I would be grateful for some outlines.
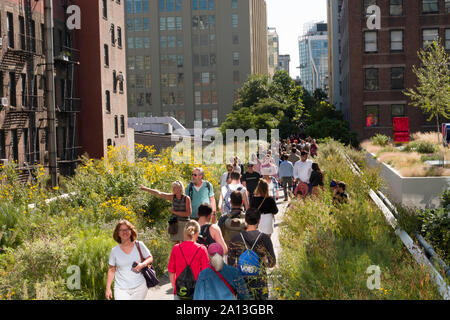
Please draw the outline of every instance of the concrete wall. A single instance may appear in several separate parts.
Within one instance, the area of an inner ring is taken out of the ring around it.
[[[386,189],[381,191],[386,193],[390,200],[396,203],[400,203],[405,206],[410,207],[417,207],[422,209],[429,208],[436,208],[440,206],[440,195],[446,190],[450,188],[450,177],[403,177],[393,168],[385,163],[381,163],[375,159],[375,155],[368,152],[366,154],[366,160],[369,166],[380,168],[380,175],[386,183]]]

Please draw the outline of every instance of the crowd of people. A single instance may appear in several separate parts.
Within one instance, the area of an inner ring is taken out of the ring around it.
[[[279,147],[280,160],[273,156],[271,151],[260,148],[247,164],[247,172],[237,156],[229,160],[220,182],[220,195],[217,205],[214,195],[214,188],[211,182],[204,180],[204,170],[199,167],[193,169],[191,182],[185,187],[180,180],[172,183],[172,193],[166,193],[140,185],[140,189],[154,196],[172,202],[171,215],[168,225],[169,236],[174,245],[171,252],[168,267],[169,276],[175,300],[191,299],[200,300],[245,299],[264,300],[268,299],[267,269],[275,267],[276,259],[271,238],[274,228],[274,217],[278,212],[277,201],[282,187],[285,201],[293,197],[304,197],[317,194],[324,185],[323,181],[324,175],[318,164],[309,159],[317,156],[318,147],[315,140],[308,138],[300,141],[283,140]],[[106,299],[113,299],[111,288],[114,279],[114,298],[123,300],[144,299],[148,290],[142,270],[153,262],[153,257],[144,243],[137,241],[137,231],[131,223],[121,219],[114,230],[114,238],[119,244],[111,250],[107,280]],[[330,186],[334,194],[333,201],[342,203],[348,199],[345,182],[333,180]]]

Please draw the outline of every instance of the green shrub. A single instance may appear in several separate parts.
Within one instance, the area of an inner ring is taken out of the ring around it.
[[[386,146],[391,142],[391,138],[385,135],[381,134],[376,134],[376,135],[371,137],[370,140],[373,143],[371,144],[382,146],[382,147]]]
[[[427,240],[429,240],[441,257],[448,262],[450,262],[450,211],[444,208],[440,208],[435,210],[426,210],[423,214],[423,218],[422,233]]]
[[[438,150],[438,146],[430,142],[424,141],[413,141],[404,147],[403,151],[408,152],[416,151],[416,152],[424,154],[432,154],[437,152]]]

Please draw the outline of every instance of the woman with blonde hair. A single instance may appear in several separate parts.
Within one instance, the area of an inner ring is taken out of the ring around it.
[[[209,260],[206,247],[200,244],[196,243],[200,232],[200,226],[198,222],[194,220],[190,220],[186,225],[184,231],[184,241],[181,243],[174,246],[171,253],[168,266],[169,277],[173,287],[174,299],[179,301],[180,298],[188,299],[192,299],[195,288],[186,288],[189,290],[180,290],[177,286],[177,280],[181,273],[189,266],[196,281],[197,280],[199,273],[203,270],[209,267]]]
[[[250,205],[251,208],[257,208],[261,215],[261,220],[258,229],[261,232],[266,234],[270,237],[273,232],[274,224],[274,215],[278,213],[278,208],[275,200],[269,193],[269,185],[265,179],[261,178],[259,181]]]
[[[109,267],[107,276],[106,293],[106,299],[110,300],[113,296],[111,289],[112,282],[115,280],[114,289],[114,294],[115,300],[144,300],[148,291],[146,281],[141,271],[145,267],[152,264],[153,258],[150,252],[143,242],[137,241],[137,232],[135,227],[127,220],[120,220],[117,224],[114,230],[113,235],[114,240],[119,243],[111,251],[109,259]],[[145,260],[141,263],[141,255]]]
[[[173,206],[170,210],[172,215],[169,221],[169,226],[168,231],[170,236],[170,240],[178,243],[184,240],[184,228],[187,222],[189,221],[191,213],[191,200],[189,196],[185,195],[185,190],[184,186],[182,182],[178,180],[172,183],[172,193],[166,193],[140,185],[140,189],[149,193],[157,197],[165,200],[172,201]]]

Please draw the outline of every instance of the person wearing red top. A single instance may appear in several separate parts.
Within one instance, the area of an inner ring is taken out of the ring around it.
[[[200,226],[196,220],[190,220],[186,225],[184,231],[184,241],[181,243],[174,246],[171,252],[168,267],[169,276],[174,292],[174,300],[180,300],[176,294],[176,280],[177,278],[187,266],[189,263],[196,280],[201,271],[210,267],[210,264],[208,254],[206,247],[197,243],[196,242],[198,238],[200,230]]]

